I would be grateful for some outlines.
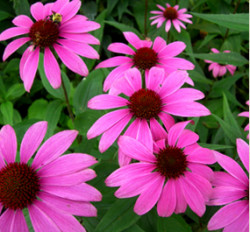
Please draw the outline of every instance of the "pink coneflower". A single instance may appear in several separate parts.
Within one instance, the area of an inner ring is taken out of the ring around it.
[[[123,32],[126,39],[134,48],[134,49],[123,43],[113,43],[108,46],[108,50],[117,53],[125,54],[127,56],[118,56],[110,58],[98,64],[95,68],[117,67],[106,77],[103,88],[105,92],[109,90],[114,82],[118,79],[124,76],[124,72],[132,67],[136,67],[141,70],[146,70],[146,76],[150,68],[155,67],[160,67],[165,69],[166,75],[170,73],[179,69],[184,70],[190,70],[194,69],[194,65],[190,62],[182,58],[175,57],[183,51],[186,47],[185,43],[179,41],[171,43],[167,45],[164,39],[157,37],[154,42],[146,40],[140,40],[137,35],[131,32]],[[193,84],[192,80],[188,78],[188,83]]]
[[[205,203],[209,200],[209,196],[212,189],[211,183],[209,182],[213,175],[212,170],[205,164],[211,164],[215,162],[212,150],[200,147],[197,143],[199,136],[190,130],[184,129],[190,121],[178,123],[171,127],[165,139],[162,139],[150,144],[150,149],[142,143],[135,139],[128,136],[121,136],[118,141],[119,148],[128,156],[138,162],[132,163],[120,168],[112,173],[105,181],[107,186],[116,187],[121,186],[115,193],[115,196],[119,198],[128,198],[140,195],[135,203],[134,210],[138,215],[144,214],[151,210],[158,201],[157,210],[159,216],[168,217],[175,213],[181,213],[185,212],[187,205],[198,215],[202,216],[205,211]]]
[[[85,63],[78,55],[80,55],[92,59],[98,59],[99,57],[98,53],[90,46],[87,44],[99,44],[99,41],[87,32],[98,29],[100,26],[97,22],[88,21],[86,17],[81,15],[76,15],[81,5],[81,0],[74,0],[70,2],[67,0],[58,0],[54,3],[50,3],[43,5],[40,1],[30,6],[30,10],[35,22],[25,15],[20,15],[14,18],[13,23],[16,27],[9,28],[0,34],[0,41],[21,35],[25,37],[19,38],[10,43],[6,48],[3,55],[3,59],[4,61],[21,46],[28,42],[30,44],[22,56],[20,63],[20,76],[24,84],[25,89],[29,92],[32,86],[37,69],[39,60],[39,55],[40,51],[44,51],[44,70],[49,82],[53,88],[59,88],[61,84],[61,79],[60,68],[56,59],[53,54],[55,51],[61,60],[69,69],[78,74],[84,76],[88,76],[88,69]]]
[[[222,168],[226,170],[228,173],[223,172],[219,171],[214,173],[214,179],[212,183],[215,188],[213,190],[211,196],[210,205],[226,205],[216,212],[210,220],[208,224],[208,230],[217,230],[223,228],[225,232],[236,232],[234,231],[249,232],[249,179],[248,177],[241,167],[236,161],[229,157],[220,153],[216,152],[215,158]],[[249,146],[246,142],[241,139],[237,139],[237,150],[239,157],[243,164],[247,172],[249,173]]]
[[[178,11],[179,7],[180,6],[176,5],[173,7],[171,7],[171,5],[167,3],[166,4],[166,8],[160,5],[155,5],[162,11],[152,11],[149,13],[156,14],[156,16],[150,17],[150,20],[153,20],[151,24],[152,25],[157,24],[157,28],[161,27],[164,22],[166,22],[165,29],[166,32],[170,32],[169,31],[171,27],[171,23],[173,23],[173,25],[178,32],[180,33],[181,29],[181,27],[185,29],[186,29],[186,27],[181,21],[192,24],[192,21],[188,19],[193,17],[191,16],[193,15],[187,14],[184,13],[188,10],[184,8],[179,10]]]
[[[244,111],[246,112],[241,112],[243,113],[238,114],[238,116],[245,117],[249,118],[249,111]],[[249,122],[244,129],[244,131],[249,131]],[[246,103],[249,107],[249,99]],[[249,133],[247,136],[248,140],[249,138]]]
[[[67,130],[57,133],[46,141],[38,150],[34,158],[31,158],[40,145],[47,131],[47,122],[38,122],[31,126],[27,131],[24,136],[20,146],[20,157],[17,153],[17,141],[15,132],[11,126],[7,125],[3,127],[0,132],[0,212],[2,211],[0,218],[0,231],[4,232],[15,231],[29,232],[22,210],[28,208],[30,218],[35,231],[62,231],[66,232],[75,231],[86,231],[82,226],[72,215],[91,217],[97,215],[97,210],[89,201],[101,201],[101,193],[93,187],[83,182],[93,179],[96,175],[94,171],[88,168],[97,162],[95,158],[89,155],[80,153],[74,153],[61,156],[70,146],[77,136],[77,131],[73,130]]]
[[[226,65],[217,63],[209,60],[205,60],[206,63],[210,63],[209,67],[208,68],[209,71],[212,71],[214,78],[225,75],[228,69],[228,71],[232,74],[230,75],[234,75],[235,69],[236,71],[236,66],[230,65]],[[220,53],[217,49],[213,48],[210,50],[214,53]],[[226,53],[230,53],[230,51],[228,50],[226,50],[222,52]]]
[[[210,111],[200,103],[194,101],[204,98],[204,94],[197,90],[190,88],[181,88],[188,76],[186,71],[176,71],[171,73],[166,80],[164,78],[165,72],[162,68],[152,67],[145,79],[146,88],[142,88],[142,80],[140,72],[137,68],[133,68],[126,72],[124,77],[115,83],[115,88],[120,92],[124,94],[127,98],[120,96],[104,94],[93,97],[88,103],[89,108],[99,110],[121,108],[106,114],[97,120],[87,133],[88,140],[102,134],[99,146],[100,151],[103,152],[110,147],[120,134],[132,118],[134,121],[127,129],[126,135],[138,137],[138,134],[143,134],[143,137],[152,136],[146,134],[149,130],[147,121],[150,124],[151,130],[161,127],[157,120],[160,119],[168,130],[173,125],[174,121],[170,114],[183,117],[196,116],[196,117],[209,115]],[[143,140],[146,141],[145,137]]]

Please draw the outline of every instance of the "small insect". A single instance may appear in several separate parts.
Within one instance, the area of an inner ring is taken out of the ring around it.
[[[50,20],[56,24],[60,25],[60,23],[62,20],[62,15],[53,11],[52,10],[52,15],[48,16]]]

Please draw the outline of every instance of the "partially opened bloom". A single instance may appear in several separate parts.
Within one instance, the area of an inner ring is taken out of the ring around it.
[[[179,5],[175,5],[174,7],[171,7],[171,5],[167,3],[166,4],[166,8],[165,8],[162,6],[157,4],[157,7],[161,10],[159,11],[152,11],[149,13],[156,14],[156,16],[150,17],[150,20],[153,20],[151,24],[152,25],[157,24],[157,28],[161,27],[164,22],[166,22],[165,27],[165,31],[168,32],[170,31],[171,25],[171,23],[180,34],[181,31],[181,27],[185,29],[186,29],[186,26],[181,21],[192,24],[192,21],[188,18],[192,18],[192,15],[188,14],[186,14],[184,13],[188,10],[184,8],[183,9],[179,9]]]
[[[97,215],[97,210],[89,201],[101,201],[101,195],[99,191],[84,182],[94,178],[96,175],[93,170],[88,168],[97,162],[95,158],[89,155],[80,153],[73,153],[61,156],[70,146],[77,136],[77,131],[73,130],[66,130],[56,134],[51,137],[38,149],[47,131],[47,122],[39,122],[32,125],[27,131],[24,136],[20,146],[20,157],[17,153],[17,141],[15,132],[11,126],[7,125],[2,127],[0,134],[0,211],[2,211],[0,218],[0,232],[18,231],[29,232],[22,209],[28,208],[29,215],[35,232],[48,231],[62,231],[66,232],[85,231],[81,224],[72,215],[92,217]],[[38,150],[34,158],[32,158],[37,148]]]
[[[249,111],[245,111],[239,114],[238,115],[238,116],[250,118],[249,117]],[[244,129],[244,131],[249,131],[249,124],[250,123],[248,123]],[[246,103],[249,107],[249,99]],[[248,140],[249,138],[249,133],[247,136]],[[249,118],[248,120],[248,122],[249,122]]]
[[[215,156],[217,161],[223,169],[227,170],[227,173],[222,171],[214,172],[214,179],[212,183],[215,188],[213,190],[211,196],[210,205],[226,205],[218,210],[209,221],[208,226],[208,230],[216,230],[224,228],[223,231],[226,232],[236,232],[234,231],[249,232],[249,180],[248,176],[237,162],[231,158],[227,156],[217,152],[216,151]],[[237,139],[237,150],[239,157],[243,164],[247,172],[249,173],[249,146],[246,142],[241,139]]]
[[[22,56],[20,63],[20,76],[24,84],[25,89],[29,92],[32,86],[37,69],[39,60],[39,55],[40,51],[44,51],[44,70],[47,78],[53,88],[58,88],[61,84],[61,79],[60,68],[54,54],[55,51],[61,60],[69,69],[78,74],[84,76],[88,76],[88,69],[85,63],[78,55],[92,59],[98,59],[100,55],[88,44],[99,44],[99,41],[87,32],[98,29],[100,26],[97,22],[88,21],[86,17],[81,15],[76,15],[81,5],[81,0],[74,0],[70,2],[67,0],[58,0],[54,3],[48,3],[44,5],[40,2],[34,3],[30,8],[31,14],[35,21],[34,23],[27,15],[20,15],[14,18],[13,23],[16,26],[3,31],[0,35],[0,41],[6,40],[10,38],[22,35],[22,38],[19,38],[11,42],[5,49],[3,56],[4,61],[19,48],[26,43],[30,44]]]
[[[200,147],[197,143],[199,136],[195,133],[185,128],[189,121],[177,123],[171,127],[165,138],[151,143],[149,147],[135,139],[128,136],[120,136],[118,143],[120,149],[135,162],[122,167],[113,172],[105,181],[107,186],[116,187],[120,188],[115,192],[115,196],[119,198],[129,198],[139,195],[134,207],[134,211],[139,215],[145,214],[157,204],[157,211],[160,217],[168,217],[175,213],[185,213],[187,205],[198,215],[201,216],[205,213],[205,204],[209,199],[212,188],[210,181],[213,176],[213,171],[207,165],[215,162],[213,151]]]
[[[134,47],[132,48],[126,44],[122,43],[113,43],[108,46],[108,50],[112,52],[117,53],[125,54],[127,56],[118,56],[110,58],[98,64],[95,68],[117,67],[106,77],[103,88],[105,92],[109,90],[114,82],[118,79],[124,76],[124,74],[128,69],[132,67],[136,67],[141,70],[145,70],[146,76],[150,68],[155,67],[159,67],[164,68],[167,76],[170,73],[179,69],[182,70],[190,70],[194,69],[194,65],[186,59],[174,57],[181,53],[186,47],[185,43],[179,41],[171,43],[167,45],[164,39],[158,36],[154,41],[142,40],[135,34],[131,32],[123,32],[124,36],[129,43]],[[194,84],[190,78],[187,80],[190,84]]]
[[[212,71],[214,78],[225,75],[228,69],[228,71],[232,74],[230,75],[234,75],[235,69],[236,71],[236,66],[230,65],[226,65],[217,63],[209,60],[205,60],[206,63],[210,63],[209,67],[208,68],[209,71]],[[217,49],[213,48],[210,50],[214,53],[220,53]],[[228,50],[226,50],[222,52],[226,53],[230,53],[230,51]]]
[[[120,108],[106,114],[97,120],[92,126],[87,133],[88,140],[102,134],[99,146],[100,151],[103,152],[110,147],[120,134],[132,118],[133,122],[128,128],[125,133],[130,136],[134,137],[138,137],[138,134],[142,134],[142,140],[146,141],[149,140],[151,135],[148,124],[149,122],[151,130],[158,130],[162,128],[157,120],[160,119],[168,130],[173,125],[174,121],[170,114],[178,116],[187,117],[192,116],[196,117],[209,115],[210,111],[200,103],[194,101],[204,98],[204,94],[197,90],[190,88],[180,88],[185,82],[188,75],[186,71],[176,71],[171,73],[166,80],[164,79],[165,75],[164,70],[160,68],[154,67],[149,70],[149,73],[146,77],[146,88],[142,88],[142,78],[138,69],[133,68],[126,72],[124,77],[115,83],[115,88],[127,97],[107,94],[104,94],[93,97],[88,103],[88,108],[101,110]]]

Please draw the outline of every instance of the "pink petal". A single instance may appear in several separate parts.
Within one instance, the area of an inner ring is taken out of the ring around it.
[[[176,207],[174,212],[177,214],[182,213],[184,213],[185,212],[187,207],[187,203],[185,199],[184,194],[186,194],[181,187],[181,183],[182,184],[180,180],[181,178],[177,179],[174,182],[175,187],[176,191]]]
[[[78,74],[83,76],[87,76],[88,74],[88,69],[86,65],[80,57],[73,52],[57,44],[54,44],[53,46],[56,51],[58,55],[62,61],[69,69]]]
[[[11,231],[15,232],[16,231],[20,231],[20,228],[22,232],[29,232],[29,230],[24,216],[22,210],[19,210],[19,209],[15,211],[15,215],[13,219]]]
[[[167,20],[165,26],[165,31],[168,32],[169,32],[169,31],[171,27],[171,20]]]
[[[138,175],[140,176],[135,175],[128,180],[124,183],[122,185],[115,193],[114,195],[119,198],[128,198],[136,196],[142,193],[143,192],[148,190],[149,185],[150,185],[155,182],[155,180],[159,178],[160,175],[159,174],[155,172],[153,173],[148,172],[143,175]]]
[[[165,75],[164,69],[159,68],[155,67],[153,67],[149,70],[149,74],[147,75],[146,76],[146,85],[147,89],[153,90],[157,92],[158,92],[164,79]]]
[[[29,33],[29,28],[15,27],[11,27],[13,28],[9,28],[4,31],[0,34],[0,41],[6,40],[10,38],[25,34]]]
[[[237,201],[233,203],[225,206],[216,212],[213,216],[208,223],[208,229],[211,230],[216,230],[224,227],[231,224],[231,223],[235,221],[248,209],[247,205],[245,201]]]
[[[135,33],[131,32],[124,32],[123,34],[125,38],[131,45],[137,49],[141,48],[142,46],[142,40],[140,40],[140,39]]]
[[[14,163],[16,158],[17,146],[17,141],[15,132],[13,128],[9,125],[6,125],[2,127],[0,131],[0,150],[1,154],[7,163]]]
[[[82,42],[89,44],[100,45],[100,41],[92,35],[86,33],[82,34],[66,33],[60,32],[59,36],[73,41]]]
[[[127,155],[134,159],[142,161],[151,162],[155,162],[156,158],[155,157],[149,149],[144,145],[142,143],[131,137],[125,136],[120,136],[119,141],[118,139],[118,144],[121,150]]]
[[[43,11],[44,7],[42,3],[41,2],[37,2],[37,3],[32,4],[30,8],[31,13],[33,17],[36,21],[43,19]]]
[[[114,187],[122,185],[126,184],[125,183],[130,181],[130,179],[137,177],[148,175],[150,173],[155,169],[155,165],[150,163],[144,163],[141,162],[137,163],[133,163],[122,167],[116,170],[108,176],[106,180],[105,179],[105,183],[107,186]]]
[[[234,75],[235,69],[236,71],[236,66],[230,65],[226,65],[226,67],[231,74],[232,75]]]
[[[125,106],[128,104],[128,100],[122,97],[118,96],[110,95],[106,94],[102,94],[97,96],[96,96],[89,100],[88,105],[89,108],[93,109],[97,109],[99,110],[116,108],[120,107]]]
[[[167,77],[162,85],[162,86],[158,94],[163,98],[170,95],[178,90],[185,82],[188,76],[188,73],[185,71],[178,71],[180,70],[173,72]]]
[[[123,43],[113,43],[109,45],[107,49],[112,52],[117,53],[119,53],[127,55],[134,55],[135,53],[135,51],[127,45]]]
[[[183,121],[185,122],[180,122],[176,124],[169,129],[168,138],[168,144],[171,146],[176,146],[178,138],[180,137],[184,129],[190,121]]]
[[[71,153],[73,154],[69,154],[60,157],[54,161],[42,167],[41,168],[37,173],[39,174],[39,177],[51,177],[55,176],[68,175],[85,169],[96,163],[97,163],[96,158],[87,154],[79,153]],[[86,171],[85,175],[89,176],[89,172],[87,168],[85,171]]]
[[[65,130],[60,132],[59,132],[51,137],[41,146],[36,155],[32,163],[32,167],[36,169],[37,169],[51,162],[57,158],[67,150],[71,145],[75,139],[78,133],[77,131],[73,130]]]
[[[176,30],[180,33],[181,31],[180,24],[179,26],[179,22],[176,18],[175,20],[172,20],[172,22]]]
[[[22,79],[24,83],[24,87],[27,92],[30,92],[31,87],[32,87],[35,76],[37,69],[39,60],[39,56],[40,50],[38,46],[34,51],[31,52],[26,61],[24,65],[22,73],[19,74],[22,74]]]
[[[88,44],[75,41],[71,41],[67,39],[58,39],[57,42],[61,44],[65,48],[72,51],[73,52],[84,57],[91,59],[99,59],[99,55],[96,50],[89,45]]]
[[[237,151],[240,158],[247,171],[249,172],[249,146],[245,141],[241,139],[237,139],[236,141],[237,147]]]
[[[155,118],[151,118],[150,121],[150,128],[154,141],[161,140],[159,139],[167,138],[167,134],[165,130],[163,128]]]
[[[108,130],[104,132],[100,140],[99,145],[99,149],[101,153],[102,153],[108,149],[114,142],[122,132],[125,127],[129,122],[132,116],[129,114],[128,114],[117,123],[114,125]]]
[[[154,41],[152,49],[157,53],[158,53],[158,57],[160,55],[160,51],[164,49],[165,49],[166,45],[166,41],[162,38],[158,36]]]
[[[73,186],[41,186],[41,190],[56,196],[72,200],[79,201],[101,201],[102,196],[100,192],[98,190],[91,186],[85,183],[81,183],[81,184]]]
[[[248,186],[248,180],[247,176],[238,163],[231,158],[218,152],[215,152],[216,159],[217,161],[223,169],[224,169],[230,174],[241,182],[247,186]]]
[[[125,117],[130,114],[130,113],[128,109],[122,109],[114,111],[106,114],[97,120],[88,131],[87,134],[87,138],[90,139],[95,137],[101,134],[109,129]]]
[[[66,4],[66,7],[69,3],[69,0],[58,0],[53,3],[52,11],[56,12],[60,12],[60,11]]]
[[[214,171],[213,173],[212,169],[205,165],[196,163],[190,163],[189,162],[188,167],[191,171],[192,172],[201,176],[205,178],[210,181],[214,180]]]
[[[183,70],[192,70],[194,69],[194,65],[189,61],[185,59],[176,57],[170,58],[164,57],[159,59],[159,63],[160,63],[169,68],[171,68]]]
[[[102,63],[100,63],[95,67],[98,68],[113,67],[121,65],[125,63],[131,63],[132,59],[129,57],[119,56],[115,56],[117,57],[113,57],[101,62]]]
[[[187,146],[191,145],[195,143],[199,140],[199,136],[195,133],[191,131],[187,130],[186,131],[185,129],[181,135],[178,140],[177,145],[179,148],[183,148]]]
[[[55,58],[53,54],[50,50],[50,48],[46,47],[44,51],[44,70],[47,78],[52,87],[55,89],[59,88],[61,85],[61,73],[60,68],[56,59]]]
[[[40,145],[42,141],[43,140],[47,130],[47,125],[49,124],[45,121],[41,121],[32,125],[27,131],[24,136],[21,143],[20,150],[20,161],[24,163],[27,163],[32,156]]]
[[[219,72],[218,76],[222,76],[226,74],[227,70],[225,66],[222,66],[219,71]]]
[[[96,217],[97,215],[97,211],[95,207],[91,204],[89,202],[75,201],[70,200],[62,198],[43,192],[39,192],[39,193],[38,197],[47,204],[53,205],[53,206],[61,211],[61,210],[68,214],[71,214],[79,216],[92,217]]]
[[[36,232],[41,232],[48,231],[59,232],[61,231],[50,217],[37,207],[36,204],[32,204],[28,206],[28,207],[30,219],[33,227]],[[39,201],[35,200],[37,201],[36,203]]]
[[[193,162],[196,163],[207,164],[211,164],[215,163],[216,159],[215,161],[214,151],[210,150],[206,148],[200,147],[199,146],[195,149],[192,150],[194,151],[187,153],[184,148],[184,153],[187,154],[187,161]]]
[[[2,214],[1,215],[0,220],[0,224],[1,232],[10,232],[13,225],[14,220],[15,216],[15,211],[14,211],[10,209],[6,209],[6,211]]]
[[[23,76],[24,76],[23,72],[25,64],[28,58],[29,58],[33,51],[33,45],[32,45],[28,47],[24,52],[21,58],[19,66],[20,70],[19,73],[20,71],[20,76],[21,80],[23,80]]]
[[[215,49],[217,48],[213,48],[210,50],[214,53],[220,53],[219,50]]]
[[[69,20],[74,16],[75,16],[79,9],[80,9],[81,5],[81,1],[77,0],[74,0],[70,2],[69,3],[64,5],[64,7],[57,13],[59,13],[63,16],[62,19],[62,23],[63,23]]]
[[[61,231],[67,231],[82,232],[86,232],[86,231],[82,226],[77,219],[75,219],[72,215],[66,214],[58,210],[52,209],[54,208],[49,205],[45,204],[44,202],[39,201],[36,203],[36,207],[38,207],[38,208],[49,216],[51,220],[53,220],[60,230]]]
[[[165,8],[158,4],[156,6],[163,11],[165,10]]]
[[[178,42],[173,42],[169,44],[163,49],[159,52],[159,56],[160,58],[165,57],[173,57],[178,55],[185,50],[186,46],[184,42],[176,41]]]
[[[175,209],[176,205],[176,191],[173,179],[168,179],[164,187],[157,205],[157,211],[159,216],[164,217],[168,217],[172,215]]]
[[[114,82],[115,80],[124,75],[124,72],[134,65],[131,63],[125,63],[111,71],[107,77],[104,82],[103,89],[105,92],[108,91]]]
[[[179,89],[174,93],[164,98],[164,101],[171,103],[186,102],[193,102],[191,101],[199,100],[205,97],[205,95],[200,91],[195,89],[189,88],[182,88],[180,89]]]
[[[44,5],[43,12],[43,18],[47,18],[48,16],[52,14],[51,8],[56,4],[56,2],[58,2],[57,0],[55,3],[48,3]],[[56,12],[58,11],[53,11]]]
[[[182,102],[184,103],[179,103],[169,104],[165,106],[164,106],[162,110],[170,114],[177,115],[175,116],[190,117],[194,117],[207,116],[211,114],[211,113],[206,107],[199,103],[195,102]]]
[[[30,28],[33,24],[33,22],[28,16],[24,15],[20,15],[16,17],[12,20],[12,22],[13,24],[18,27],[21,27],[30,29]]]
[[[169,115],[164,112],[160,112],[159,116],[158,114],[159,117],[163,123],[166,129],[169,130],[175,123],[175,121],[173,117]]]
[[[24,38],[20,38],[13,41],[7,45],[4,51],[3,57],[3,61],[4,61],[18,49],[23,45],[31,39],[27,37]]]
[[[139,214],[137,215],[142,215],[146,213],[150,210],[152,209],[159,199],[162,192],[163,185],[165,180],[165,177],[158,175],[158,178],[154,180],[154,182],[150,184],[146,190],[144,190],[139,197],[136,202],[134,208],[135,213]]]
[[[201,217],[204,214],[205,210],[205,202],[204,198],[198,189],[193,185],[191,181],[186,178],[179,178],[179,180],[181,184],[182,192],[185,193],[189,193],[187,194],[183,194],[186,201],[189,206],[192,210],[194,212],[199,216]]]
[[[220,70],[220,65],[218,64],[216,65],[215,65],[212,72],[214,77],[216,78],[219,74]]]

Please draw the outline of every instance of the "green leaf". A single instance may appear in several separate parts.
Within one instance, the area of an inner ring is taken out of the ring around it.
[[[0,11],[0,21],[1,21],[10,17],[11,17],[11,14],[5,11]]]
[[[126,31],[133,32],[139,36],[140,36],[140,32],[134,28],[125,24],[120,23],[113,21],[105,21],[105,23],[114,27],[123,32],[128,32]]]
[[[3,118],[4,124],[8,124],[13,125],[13,106],[12,102],[8,101],[6,101],[2,103],[0,107],[0,110],[3,116]]]
[[[17,15],[21,15],[23,14],[29,16],[30,14],[30,8],[28,0],[13,0],[14,5],[13,6],[15,10],[16,14]]]
[[[135,225],[132,226],[123,231],[124,232],[145,232],[142,228],[141,230],[141,226],[140,228],[139,226],[135,224]]]
[[[135,199],[133,198],[131,199],[118,199],[110,208],[97,226],[95,230],[95,232],[101,232],[105,231],[114,232],[120,232],[127,228],[136,223],[136,222],[140,217],[140,216],[134,213],[133,210]]]
[[[75,90],[75,93],[73,97],[73,105],[77,115],[83,112],[87,109],[87,103],[89,99],[97,95],[102,93],[102,84],[103,80],[106,76],[107,71],[104,70],[106,69],[96,69],[98,70],[93,70],[88,76],[81,81]]]
[[[192,54],[188,54],[191,56],[195,56],[193,57],[205,60],[209,60],[222,64],[229,64],[237,66],[241,66],[247,64],[248,64],[248,60],[244,57],[242,56],[238,53],[234,52],[229,52],[231,53],[208,53]]]
[[[236,30],[237,31],[248,31],[249,29],[249,14],[244,13],[232,14],[204,14],[192,12],[190,13],[197,17],[198,17],[213,23],[223,26],[227,28]]]
[[[234,147],[229,145],[226,145],[222,144],[224,145],[218,144],[213,144],[199,143],[199,145],[205,148],[207,148],[213,150],[218,150],[231,149]]]
[[[179,215],[174,214],[170,217],[165,217],[167,218],[162,217],[158,217],[157,226],[157,232],[174,232],[178,231],[185,232],[192,232],[192,230],[191,228],[183,218]]]
[[[48,123],[48,129],[45,138],[50,138],[48,137],[52,136],[55,129],[60,118],[61,113],[63,108],[63,102],[60,100],[55,100],[51,102],[48,105],[45,117],[45,119]]]
[[[216,37],[218,35],[214,34],[209,34],[206,36],[205,37],[202,41],[198,48],[199,49],[200,49],[204,46],[210,41]]]
[[[20,97],[25,93],[25,88],[24,90],[23,84],[17,83],[13,85],[9,88],[5,97],[8,100],[13,100]]]
[[[47,110],[48,102],[44,99],[38,99],[36,100],[32,103],[28,109],[28,119],[32,119],[45,120],[45,115]]]

